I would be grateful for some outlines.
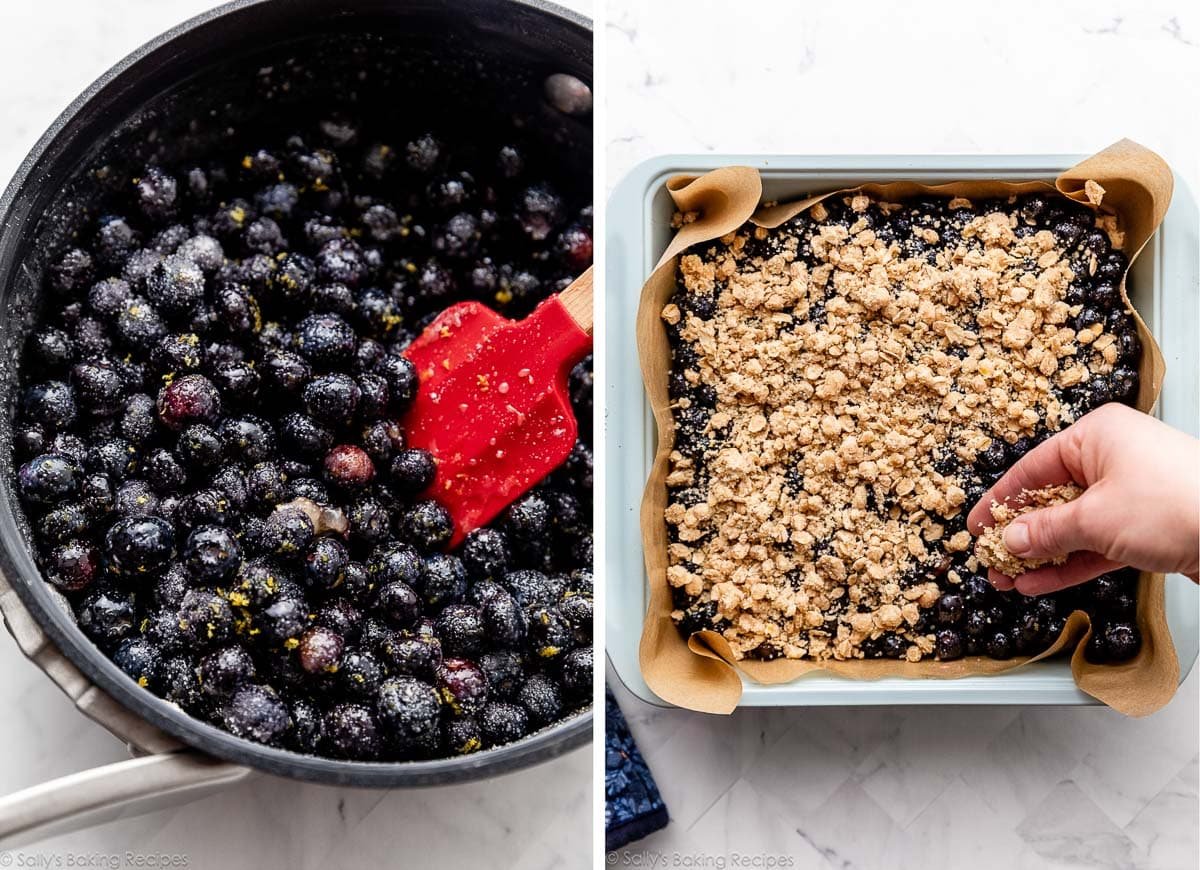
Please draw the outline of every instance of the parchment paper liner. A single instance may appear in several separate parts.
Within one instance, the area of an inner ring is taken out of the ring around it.
[[[698,176],[676,176],[666,182],[678,210],[697,217],[679,229],[642,290],[637,319],[637,340],[644,383],[651,403],[659,434],[658,449],[640,509],[643,546],[651,593],[639,649],[642,675],[655,694],[678,706],[709,713],[730,713],[742,695],[738,670],[763,685],[788,682],[820,669],[851,679],[874,679],[891,676],[944,679],[1000,673],[1072,648],[1071,669],[1078,688],[1125,714],[1142,717],[1168,703],[1179,683],[1179,665],[1167,624],[1164,605],[1164,575],[1144,573],[1139,577],[1137,618],[1144,640],[1139,656],[1119,665],[1095,665],[1084,659],[1084,646],[1092,629],[1084,611],[1072,612],[1058,641],[1040,655],[1000,661],[977,656],[950,662],[877,660],[831,661],[787,660],[735,662],[730,647],[717,631],[697,631],[686,643],[670,618],[672,599],[666,576],[665,478],[675,435],[667,388],[671,352],[660,312],[675,290],[677,257],[690,246],[728,234],[749,220],[764,227],[777,226],[826,197],[858,190],[896,202],[924,194],[980,199],[1032,192],[1056,193],[1118,217],[1126,234],[1123,249],[1133,261],[1162,221],[1170,201],[1173,183],[1172,171],[1158,155],[1129,140],[1122,140],[1061,174],[1054,183],[967,181],[930,186],[908,181],[868,185],[761,208],[762,184],[757,169],[729,166]],[[1149,412],[1158,399],[1165,370],[1163,356],[1143,320],[1134,312],[1143,350],[1137,408]],[[1090,180],[1104,188],[1098,202],[1091,201],[1085,185]],[[1120,287],[1122,299],[1128,304],[1124,278]]]

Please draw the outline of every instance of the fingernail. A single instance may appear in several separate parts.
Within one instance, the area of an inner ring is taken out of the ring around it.
[[[1030,536],[1027,524],[1015,522],[1007,527],[1004,534],[1004,546],[1011,553],[1019,555],[1029,550],[1030,546]]]

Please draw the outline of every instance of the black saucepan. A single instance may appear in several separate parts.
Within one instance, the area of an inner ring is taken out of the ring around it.
[[[561,73],[591,85],[592,35],[589,21],[541,0],[239,0],[199,16],[158,37],[115,66],[74,101],[35,145],[0,200],[0,295],[5,358],[0,394],[6,411],[0,424],[0,570],[26,612],[8,620],[30,618],[48,636],[51,662],[59,651],[92,683],[133,714],[131,721],[159,729],[202,753],[262,771],[326,783],[380,787],[435,784],[485,777],[552,758],[588,740],[592,716],[588,710],[514,743],[490,751],[451,759],[396,763],[365,763],[306,756],[246,741],[196,719],[134,684],[85,637],[54,599],[35,566],[22,510],[11,486],[13,396],[21,345],[39,301],[44,251],[56,249],[103,188],[104,178],[86,169],[167,153],[207,147],[227,129],[288,129],[288,116],[336,107],[347,94],[380,113],[429,113],[440,124],[469,130],[518,113],[529,120],[546,149],[538,158],[556,162],[555,177],[591,196],[591,115],[559,111],[546,100],[546,78]],[[263,88],[261,71],[282,66],[296,71],[281,88],[278,74]],[[379,73],[368,78],[383,83],[375,92],[357,74],[366,66]],[[45,649],[34,659],[54,677]]]

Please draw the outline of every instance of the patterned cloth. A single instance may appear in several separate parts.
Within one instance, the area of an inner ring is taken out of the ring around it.
[[[666,826],[668,814],[653,778],[637,747],[613,695],[606,692],[606,770],[605,779],[606,801],[605,823],[606,833],[606,850],[612,851]]]

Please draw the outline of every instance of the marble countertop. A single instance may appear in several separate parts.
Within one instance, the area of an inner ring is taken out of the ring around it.
[[[526,868],[588,866],[582,851],[591,840],[590,750],[584,747],[550,763],[485,782],[410,791],[378,791],[314,786],[263,776],[199,802],[58,837],[6,853],[0,850],[0,866],[33,866],[39,856],[55,856],[63,868],[72,859],[104,867],[108,855],[185,855],[192,870],[237,870],[262,867],[315,868],[511,866]],[[107,68],[149,38],[217,3],[195,0],[46,0],[0,4],[0,116],[6,120],[0,136],[0,183],[5,183],[43,130],[72,99]],[[6,632],[0,631],[0,691],[6,712],[0,718],[0,796],[56,777],[128,758],[125,747],[102,728],[83,718],[49,680],[22,656]],[[591,0],[559,0],[589,15]]]
[[[1090,153],[1126,136],[1157,150],[1195,190],[1199,125],[1194,111],[1180,112],[1179,96],[1200,72],[1200,18],[1188,4],[1119,0],[1055,3],[1020,0],[999,4],[857,2],[852,4],[767,2],[742,4],[736,15],[720,0],[610,0],[607,4],[607,189],[639,161],[665,153]],[[1194,870],[1197,860],[1199,678],[1194,670],[1171,705],[1146,720],[1130,720],[1102,708],[877,708],[747,709],[720,718],[644,704],[614,680],[609,677],[671,812],[669,827],[608,858],[611,866],[776,867],[830,870],[892,868],[1140,868]]]

